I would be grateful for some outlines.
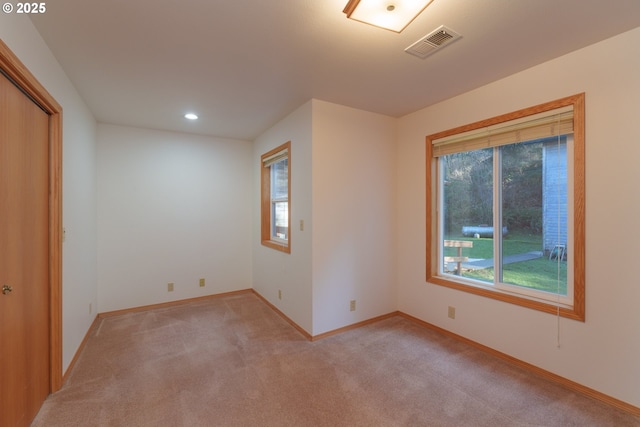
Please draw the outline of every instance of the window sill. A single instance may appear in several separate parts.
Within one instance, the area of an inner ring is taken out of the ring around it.
[[[563,317],[584,322],[585,320],[584,312],[580,312],[575,309],[575,295],[574,298],[574,307],[570,307],[562,304],[558,305],[550,302],[507,293],[498,289],[490,289],[486,287],[470,285],[453,281],[441,276],[430,276],[426,279],[428,283],[435,284],[470,293],[536,310],[556,315],[558,314]]]
[[[282,252],[290,254],[290,248],[289,244],[274,240],[262,240],[262,245],[279,251]]]

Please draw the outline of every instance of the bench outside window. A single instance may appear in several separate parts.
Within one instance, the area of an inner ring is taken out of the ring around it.
[[[444,240],[444,247],[453,247],[457,248],[457,256],[444,256],[445,267],[446,270],[449,263],[456,263],[456,268],[452,271],[457,275],[461,275],[463,262],[468,262],[468,257],[462,256],[462,248],[473,248],[473,241]]]

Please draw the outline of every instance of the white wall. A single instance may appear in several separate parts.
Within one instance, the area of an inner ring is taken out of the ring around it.
[[[96,251],[95,152],[95,120],[47,46],[26,15],[7,14],[1,13],[0,18],[0,37],[35,76],[63,108],[63,226],[67,229],[66,239],[63,245],[63,311],[62,315],[63,341],[63,371],[67,368],[93,320],[96,314],[97,303],[96,272]],[[88,311],[91,303],[92,312]]]
[[[99,311],[104,312],[251,288],[251,142],[100,124],[97,131],[98,253],[98,291]],[[168,282],[174,282],[174,292],[167,292]],[[205,278],[206,287],[199,287],[199,278]]]
[[[322,101],[313,100],[313,334],[315,335],[395,311],[397,306],[395,286],[395,211],[396,168],[395,156],[396,119]],[[356,300],[356,311],[350,312],[350,300]]]
[[[640,233],[636,224],[640,215],[640,200],[637,186],[640,181],[640,129],[637,124],[640,113],[640,71],[640,28],[629,32],[416,112],[401,119],[399,126],[398,164],[399,246],[398,256],[399,310],[636,406],[640,406],[640,314],[638,304],[640,297],[636,266]],[[425,282],[425,135],[581,92],[586,93],[586,323],[560,319],[561,345],[556,347],[557,319],[551,315],[431,284]],[[446,318],[448,305],[456,306],[456,320]]]
[[[253,159],[252,163],[253,181],[253,288],[308,333],[312,333],[311,252],[311,232],[313,224],[311,205],[312,195],[311,187],[312,101],[309,101],[291,113],[260,136],[254,142]],[[291,224],[290,237],[291,253],[287,254],[264,246],[260,243],[260,155],[291,140],[290,160],[291,164]],[[301,219],[305,222],[304,231],[300,231],[299,224]],[[278,290],[282,290],[282,298],[278,299]]]
[[[395,194],[395,119],[313,99],[301,106],[258,138],[254,144],[254,248],[253,277],[255,290],[311,335],[317,335],[396,310],[395,279]],[[291,140],[291,254],[286,254],[260,245],[260,155]],[[349,300],[356,300],[356,312],[350,312]],[[300,231],[300,220],[304,220],[304,230]],[[278,290],[282,290],[282,299],[278,299]]]

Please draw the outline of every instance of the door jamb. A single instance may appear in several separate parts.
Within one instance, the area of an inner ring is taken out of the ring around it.
[[[0,68],[9,77],[49,115],[49,299],[50,331],[49,336],[50,358],[50,392],[52,393],[60,389],[62,385],[62,108],[1,39],[0,41]]]

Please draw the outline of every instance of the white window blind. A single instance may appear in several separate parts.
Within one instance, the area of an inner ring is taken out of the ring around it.
[[[450,154],[477,150],[505,145],[524,141],[528,141],[561,135],[573,134],[573,105],[560,108],[551,110],[540,113],[519,118],[494,125],[482,127],[465,132],[433,140],[433,157],[438,157]]]
[[[284,149],[262,159],[263,165],[264,167],[268,167],[275,163],[276,163],[288,157],[288,149]]]

